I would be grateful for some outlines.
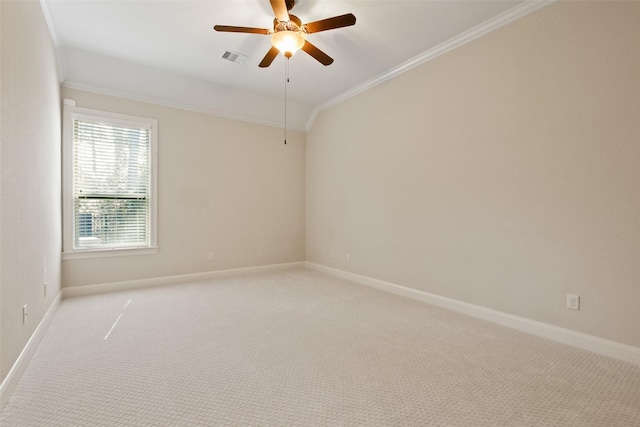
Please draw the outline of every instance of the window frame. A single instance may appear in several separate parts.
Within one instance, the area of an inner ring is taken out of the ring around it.
[[[158,141],[157,120],[148,118],[73,106],[66,103],[63,107],[63,145],[62,165],[63,225],[62,229],[63,239],[62,260],[74,259],[153,254],[158,252],[157,235],[157,161]],[[73,123],[75,119],[97,120],[118,125],[148,127],[150,140],[150,163],[149,220],[149,245],[137,247],[110,247],[82,248],[74,249],[74,228],[73,224],[74,212],[74,158]]]

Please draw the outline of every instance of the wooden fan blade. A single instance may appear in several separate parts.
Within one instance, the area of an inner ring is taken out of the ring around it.
[[[270,0],[271,6],[274,12],[275,17],[280,21],[289,21],[289,16],[288,11],[285,0]]]
[[[267,29],[248,27],[229,26],[219,25],[214,25],[214,30],[222,32],[228,32],[247,33],[267,35],[271,33],[271,31]]]
[[[348,26],[353,26],[356,22],[356,17],[352,14],[347,14],[338,16],[305,24],[305,28],[309,34]]]
[[[277,56],[279,54],[279,50],[275,47],[271,47],[271,48],[267,53],[261,62],[260,61],[259,67],[264,68],[269,67],[273,61]]]
[[[304,51],[321,63],[326,66],[330,65],[334,60],[325,53],[312,44],[308,41],[306,41],[302,47],[303,52]]]

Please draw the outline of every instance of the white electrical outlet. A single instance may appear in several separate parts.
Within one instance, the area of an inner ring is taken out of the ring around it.
[[[209,261],[213,261],[215,260],[215,256],[213,252],[210,252],[208,255],[208,257]]]
[[[576,310],[580,310],[580,297],[579,295],[567,294],[567,308],[569,309]]]
[[[334,252],[332,249],[329,254],[330,259],[331,258],[334,258],[335,254],[334,256]]]
[[[350,253],[346,253],[346,261],[348,261],[349,263],[350,259]]]
[[[22,311],[23,317],[23,324],[26,324],[27,322],[28,313],[27,309],[27,305],[24,305],[23,308],[23,313]]]

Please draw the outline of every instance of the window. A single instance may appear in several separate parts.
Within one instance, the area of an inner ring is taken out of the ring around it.
[[[64,147],[64,258],[92,256],[123,255],[142,253],[152,253],[156,251],[156,177],[157,124],[156,120],[65,106]]]

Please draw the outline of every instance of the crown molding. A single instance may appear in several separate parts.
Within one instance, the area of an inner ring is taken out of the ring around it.
[[[66,77],[66,63],[63,50],[64,40],[54,24],[55,20],[53,19],[54,13],[52,5],[50,4],[50,0],[40,0],[39,2],[53,43],[58,77],[58,83],[62,83]]]
[[[305,127],[308,132],[318,116],[319,112],[334,106],[350,98],[366,91],[384,82],[438,57],[461,46],[530,14],[553,3],[558,0],[525,0],[524,2],[483,23],[476,26],[422,53],[392,69],[318,105],[311,113]]]
[[[182,103],[154,97],[136,95],[126,92],[122,92],[90,84],[87,84],[71,80],[66,80],[61,84],[65,88],[74,89],[103,95],[112,96],[135,101],[142,102],[174,108],[215,116],[228,119],[242,121],[260,125],[279,128],[283,127],[282,123],[258,119],[253,117],[234,114],[215,109],[200,107],[192,104]],[[296,131],[306,133],[306,128],[302,126],[292,125],[287,125],[287,130]]]
[[[346,100],[442,55],[553,3],[558,0],[525,0],[524,2],[481,24],[412,58],[380,75],[348,90],[316,106],[310,113],[304,125],[287,125],[288,130],[306,133],[310,130],[321,111],[332,107]],[[255,117],[231,113],[216,109],[203,107],[192,104],[172,101],[158,97],[144,96],[119,91],[99,86],[66,79],[67,73],[64,50],[64,41],[55,27],[53,17],[55,12],[49,0],[39,0],[48,27],[56,50],[56,58],[59,80],[64,87],[154,104],[190,111],[277,128],[283,128],[282,122],[259,119]]]
[[[54,14],[55,14],[49,0],[40,0],[39,2],[44,15],[45,20],[51,36],[53,43],[56,48],[60,48],[64,45],[64,41],[60,33],[58,32],[54,23],[55,21],[53,18]]]

